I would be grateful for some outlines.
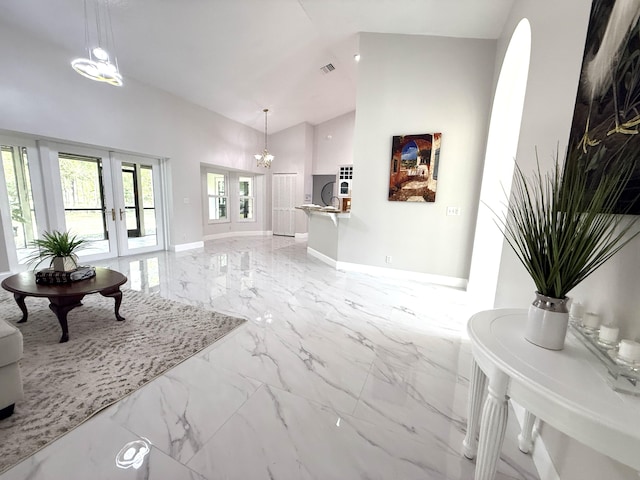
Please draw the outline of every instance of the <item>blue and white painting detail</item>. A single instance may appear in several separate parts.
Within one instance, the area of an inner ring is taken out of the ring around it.
[[[393,136],[390,174],[389,201],[434,202],[437,184],[437,177],[441,139],[441,133],[434,133],[430,134]]]

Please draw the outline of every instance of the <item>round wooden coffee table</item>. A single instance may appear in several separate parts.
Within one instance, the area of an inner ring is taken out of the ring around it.
[[[77,307],[82,305],[81,300],[88,294],[99,293],[105,297],[112,297],[115,301],[115,316],[118,321],[126,320],[119,313],[122,297],[120,286],[127,282],[127,277],[120,273],[106,268],[96,267],[96,275],[92,278],[64,284],[37,284],[35,280],[35,273],[31,271],[23,272],[8,277],[2,281],[1,286],[6,290],[13,293],[16,302],[23,314],[23,318],[17,322],[22,323],[27,322],[28,314],[24,299],[29,296],[49,298],[50,303],[49,307],[57,317],[62,330],[62,336],[59,343],[67,342],[69,338],[68,332],[67,317],[68,312]]]

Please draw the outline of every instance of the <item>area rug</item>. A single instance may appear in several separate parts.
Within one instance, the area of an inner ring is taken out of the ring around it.
[[[66,343],[58,343],[61,333],[57,319],[48,307],[48,299],[27,297],[26,302],[29,314],[27,323],[17,325],[24,337],[24,355],[20,365],[23,381],[25,398],[16,404],[14,415],[0,422],[0,473],[80,424],[99,411],[125,396],[204,348],[242,324],[245,320],[198,308],[131,290],[123,290],[123,299],[120,313],[126,320],[120,323],[114,319],[114,300],[97,295],[88,295],[83,300],[83,305],[71,311],[68,316],[70,341]],[[0,316],[13,324],[21,318],[21,313],[11,296],[2,291],[0,295]]]

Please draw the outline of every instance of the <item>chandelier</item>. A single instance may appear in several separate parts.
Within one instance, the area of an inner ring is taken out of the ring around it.
[[[268,109],[264,109],[263,111],[265,115],[265,127],[264,138],[265,136],[264,144],[264,148],[263,152],[259,154],[255,154],[254,157],[257,162],[257,166],[261,167],[270,168],[271,164],[274,159],[274,156],[268,152],[267,145],[267,117]]]
[[[123,80],[118,68],[117,59],[115,55],[115,46],[108,0],[84,0],[85,46],[87,57],[74,59],[71,63],[74,70],[87,78],[117,86],[123,85]],[[95,32],[90,28],[88,2],[92,4],[95,17]],[[109,51],[113,52],[113,63],[110,58]]]

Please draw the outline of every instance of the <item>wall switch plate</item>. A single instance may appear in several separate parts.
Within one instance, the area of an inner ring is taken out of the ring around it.
[[[392,257],[390,256],[386,256],[385,259],[385,263],[389,264],[392,263]]]
[[[459,216],[460,214],[460,207],[455,207],[449,206],[451,207],[447,207],[447,211],[446,212],[447,216]]]

